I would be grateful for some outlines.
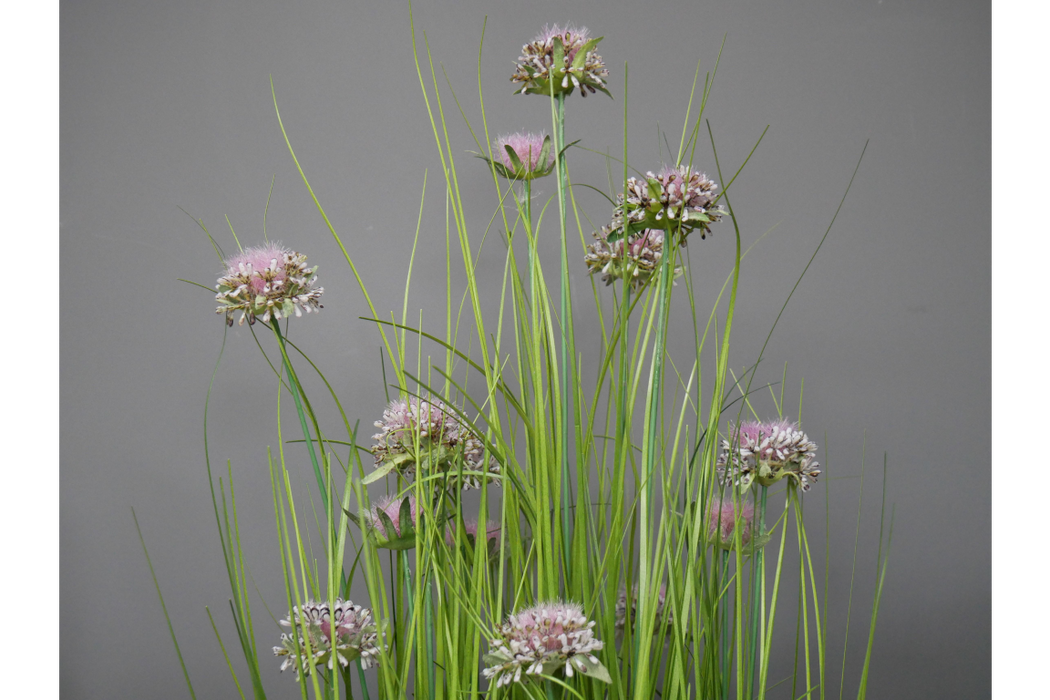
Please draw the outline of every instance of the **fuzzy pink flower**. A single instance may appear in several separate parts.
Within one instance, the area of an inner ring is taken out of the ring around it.
[[[748,421],[729,428],[730,440],[723,440],[721,453],[716,465],[723,480],[730,478],[745,491],[754,480],[766,487],[783,478],[789,477],[795,480],[803,492],[808,491],[821,472],[815,458],[816,444],[810,440],[797,424],[786,419],[768,422]]]
[[[603,649],[603,642],[595,638],[592,631],[595,624],[584,616],[580,605],[573,603],[551,602],[534,605],[509,616],[500,629],[500,638],[491,640],[489,653],[484,658],[488,665],[482,672],[487,679],[496,679],[496,688],[515,682],[521,682],[523,673],[529,675],[541,674],[549,675],[561,669],[568,678],[577,672],[611,683],[608,672],[593,652]]]
[[[731,549],[735,543],[735,534],[738,526],[742,546],[746,547],[751,542],[754,523],[754,506],[748,499],[741,497],[738,510],[735,506],[731,495],[727,494],[723,500],[713,500],[709,503],[707,515],[709,539],[726,549]]]
[[[227,269],[224,275],[218,279],[216,301],[221,302],[215,313],[226,314],[227,323],[232,326],[234,313],[238,310],[242,312],[238,323],[254,324],[257,316],[261,316],[264,323],[292,315],[301,316],[303,311],[309,313],[323,308],[319,301],[323,291],[322,287],[314,288],[317,267],[306,268],[306,256],[283,247],[277,243],[271,243],[263,246],[248,248],[226,260]]]
[[[542,133],[536,134],[524,132],[519,132],[509,135],[500,135],[493,143],[493,151],[496,156],[496,171],[502,177],[513,180],[530,180],[546,176],[553,171],[555,160],[549,137]],[[508,148],[513,152],[513,156],[508,152]]]
[[[508,168],[514,168],[513,164],[506,150],[507,145],[513,150],[521,163],[527,166],[529,171],[535,171],[540,164],[540,156],[546,135],[542,133],[536,134],[524,132],[517,132],[513,134],[499,136],[494,142],[494,149],[499,155],[504,165]],[[548,161],[542,164],[543,168],[548,167],[555,160],[552,152],[548,157]]]
[[[403,503],[406,499],[409,504],[409,512],[411,520],[410,526],[414,529],[417,524],[418,510],[415,496],[409,495],[406,497],[388,496],[380,499],[372,505],[369,515],[372,527],[378,530],[377,534],[382,534],[388,539],[396,539],[402,537],[402,525],[400,521],[400,515]],[[394,532],[388,532],[380,513],[384,514],[390,519]]]
[[[424,399],[411,397],[407,400],[394,400],[389,404],[380,421],[374,423],[381,431],[372,437],[376,441],[370,450],[374,454],[377,471],[396,471],[406,478],[413,478],[418,470],[428,475],[443,471],[450,479],[456,479],[460,468],[465,472],[460,486],[464,489],[479,488],[483,477],[478,471],[498,476],[501,466],[491,455],[486,462],[484,444],[478,435],[445,403],[436,398]]]

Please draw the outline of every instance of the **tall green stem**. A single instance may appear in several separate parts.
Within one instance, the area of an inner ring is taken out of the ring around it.
[[[568,300],[569,288],[566,221],[567,167],[563,151],[565,142],[565,94],[561,93],[556,96],[555,144],[558,174],[558,198],[559,206],[561,269],[560,280],[560,313],[561,329],[560,368],[561,372],[560,441],[561,500],[563,547],[563,553],[569,551],[571,538],[568,499],[569,488],[568,465],[568,400],[569,396],[568,373],[568,325],[570,321],[568,311]]]
[[[658,300],[654,311],[656,315],[656,332],[645,405],[643,443],[643,474],[639,501],[641,528],[639,566],[639,589],[642,593],[638,599],[639,641],[635,664],[635,699],[641,700],[650,696],[648,691],[650,646],[649,608],[651,603],[648,592],[652,590],[651,569],[655,558],[651,556],[654,538],[650,532],[652,504],[651,485],[657,454],[659,422],[662,402],[662,375],[666,349],[667,321],[673,271],[672,261],[674,250],[672,231],[668,231],[666,236],[665,252],[660,261]]]
[[[765,578],[764,569],[764,547],[760,547],[753,555],[753,570],[752,593],[750,655],[750,664],[748,670],[749,684],[753,684],[756,665],[757,644],[760,627],[759,620],[760,591]],[[761,542],[765,535],[765,522],[768,487],[762,485],[758,497],[757,533],[751,542]]]
[[[726,596],[721,599],[722,613],[722,620],[720,633],[722,662],[721,671],[722,695],[723,700],[728,698],[730,687],[729,663],[730,659],[730,636],[729,632],[730,616],[730,598]],[[722,586],[722,582],[726,577],[728,573],[730,554],[729,550],[723,550],[722,555],[721,578],[717,579],[718,591]]]

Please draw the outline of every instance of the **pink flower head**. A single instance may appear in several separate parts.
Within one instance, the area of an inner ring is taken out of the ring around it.
[[[504,168],[498,170],[500,175],[509,179],[522,180],[529,180],[548,175],[553,169],[555,157],[550,148],[550,139],[543,133],[536,134],[524,132],[519,132],[509,135],[500,135],[493,143],[493,151]],[[519,160],[516,165],[507,150],[508,146]],[[544,150],[547,145],[547,151],[544,157]]]
[[[500,638],[491,640],[489,653],[484,657],[488,666],[482,671],[487,679],[496,678],[496,687],[522,681],[522,674],[550,674],[562,669],[566,677],[572,677],[576,671],[611,683],[607,671],[594,654],[603,648],[603,643],[595,638],[592,631],[595,624],[584,616],[580,605],[572,603],[551,602],[538,604],[509,616],[500,629]]]
[[[382,430],[372,437],[376,442],[371,448],[377,469],[396,470],[405,478],[412,478],[418,469],[431,473],[443,472],[451,479],[457,479],[461,467],[464,473],[461,485],[464,489],[480,487],[482,476],[478,471],[497,476],[501,470],[498,461],[490,456],[486,462],[484,442],[448,405],[436,398],[422,399],[413,396],[406,400],[393,400],[375,425]]]
[[[518,92],[526,94],[567,95],[577,88],[582,96],[599,91],[609,94],[605,82],[608,72],[602,59],[594,50],[601,38],[592,39],[587,29],[571,26],[548,25],[529,43],[522,46],[522,54],[511,78],[512,82],[521,84]],[[560,63],[555,63],[555,39],[561,41],[562,54]]]
[[[296,316],[323,308],[319,301],[324,290],[313,286],[316,280],[316,267],[307,268],[305,255],[287,249],[275,242],[263,246],[248,248],[226,260],[226,273],[218,279],[216,301],[220,302],[216,312],[226,314],[227,323],[232,326],[234,313],[238,310],[242,312],[238,323],[243,324],[245,320],[254,325],[257,316],[261,316],[264,323],[284,317]]]
[[[724,548],[731,549],[735,543],[735,533],[739,524],[739,532],[742,545],[746,547],[750,542],[753,534],[754,516],[754,507],[748,499],[740,498],[739,509],[734,505],[731,494],[727,494],[723,500],[713,500],[709,503],[707,515],[708,527],[708,535],[712,542],[716,542]]]
[[[354,659],[360,659],[361,668],[368,668],[376,662],[375,658],[385,646],[380,638],[370,610],[347,600],[337,598],[331,612],[327,601],[318,603],[310,601],[301,607],[295,606],[288,618],[280,621],[281,625],[289,629],[289,634],[281,634],[281,646],[273,647],[274,655],[285,658],[279,670],[294,667],[298,678],[300,667],[305,674],[309,675],[311,656],[316,667],[333,669],[336,662],[345,669]]]
[[[372,527],[378,530],[377,534],[382,534],[388,539],[396,539],[402,537],[402,525],[400,521],[400,515],[403,503],[406,499],[409,504],[409,512],[411,520],[410,528],[414,529],[417,524],[418,510],[416,500],[412,494],[405,497],[387,496],[375,502],[370,510],[369,515]],[[394,532],[388,532],[380,513],[384,514],[390,519]]]
[[[767,422],[747,421],[729,428],[729,439],[723,441],[717,467],[722,478],[731,477],[745,491],[754,480],[767,487],[785,477],[792,477],[804,492],[809,490],[821,472],[815,458],[816,445],[799,428],[798,424],[785,419]]]
[[[710,230],[710,224],[719,220],[724,212],[714,205],[718,185],[701,172],[691,170],[688,165],[672,166],[664,165],[657,174],[648,171],[645,178],[632,177],[628,179],[625,194],[619,195],[607,237],[616,240],[642,229],[661,229],[680,233],[682,243],[691,231],[698,230],[703,239]]]
[[[638,290],[656,275],[664,250],[665,231],[658,229],[647,229],[611,240],[609,235],[614,232],[611,227],[607,226],[594,233],[595,242],[588,246],[584,260],[591,274],[601,274],[604,282],[608,285],[621,278]],[[671,276],[678,277],[683,271],[683,266],[676,264]]]

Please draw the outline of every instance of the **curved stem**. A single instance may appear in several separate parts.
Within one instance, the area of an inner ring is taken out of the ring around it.
[[[275,320],[271,326],[278,340],[284,366],[288,376],[288,382],[298,414],[314,472],[319,488],[325,512],[329,512],[328,490],[320,469],[313,442],[307,424],[305,410],[300,396],[301,390],[297,377],[290,362],[284,337],[280,329],[280,324]]]

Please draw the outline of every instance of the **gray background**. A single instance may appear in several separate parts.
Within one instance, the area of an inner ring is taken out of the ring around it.
[[[811,507],[814,532],[822,536],[823,488],[831,488],[832,586],[848,588],[862,443],[869,465],[849,663],[856,670],[870,602],[882,454],[890,455],[889,500],[896,505],[896,532],[869,687],[872,697],[987,697],[990,693],[990,213],[990,9],[985,2],[645,2],[417,3],[415,15],[475,127],[478,120],[476,64],[483,15],[489,15],[481,71],[491,131],[550,128],[547,102],[513,95],[508,78],[521,46],[547,22],[574,21],[606,37],[601,45],[616,100],[570,98],[568,136],[594,149],[621,152],[623,63],[630,62],[630,158],[643,171],[660,164],[658,125],[677,144],[696,61],[711,69],[724,33],[728,38],[708,111],[724,167],[736,167],[767,123],[771,130],[733,191],[746,245],[778,226],[745,260],[732,366],[749,365],[833,213],[866,138],[872,141],[845,209],[773,336],[759,379],[775,382],[787,361],[789,405],[805,378],[804,419],[828,469]],[[353,419],[369,425],[384,404],[375,331],[357,318],[368,309],[291,163],[274,116],[268,78],[272,73],[286,126],[315,190],[358,264],[380,312],[400,310],[406,260],[416,222],[424,168],[431,174],[410,310],[424,307],[432,329],[439,327],[443,214],[439,165],[410,53],[407,3],[138,3],[64,2],[61,17],[62,466],[61,477],[61,691],[68,698],[185,697],[185,689],[133,526],[129,507],[136,507],[199,698],[235,693],[203,608],[210,606],[230,644],[226,583],[204,474],[201,424],[205,390],[223,335],[210,295],[176,278],[211,284],[219,271],[212,249],[182,205],[231,249],[226,214],[245,244],[261,239],[262,211],[273,175],[267,232],[320,262],[326,309],[292,330],[333,381]],[[211,448],[216,467],[232,459],[245,545],[255,581],[277,614],[282,604],[264,447],[275,444],[274,381],[247,331],[231,332],[212,401]],[[491,214],[491,183],[466,151],[476,149],[443,84],[472,230],[477,237]],[[710,240],[689,245],[702,302],[717,292],[731,255],[730,229],[721,225]],[[603,187],[607,180],[601,157],[573,152],[574,179]],[[486,283],[497,284],[502,258],[494,232],[482,255]],[[835,663],[840,659],[846,600],[837,592],[831,609]],[[272,665],[267,683],[273,697],[293,697],[295,685]],[[609,211],[597,194],[579,194],[580,204],[599,226]],[[582,310],[591,292],[580,265],[572,272]],[[714,171],[707,147],[699,149],[700,166]],[[689,338],[685,328],[674,338],[679,355]],[[259,643],[278,631],[264,619]]]

